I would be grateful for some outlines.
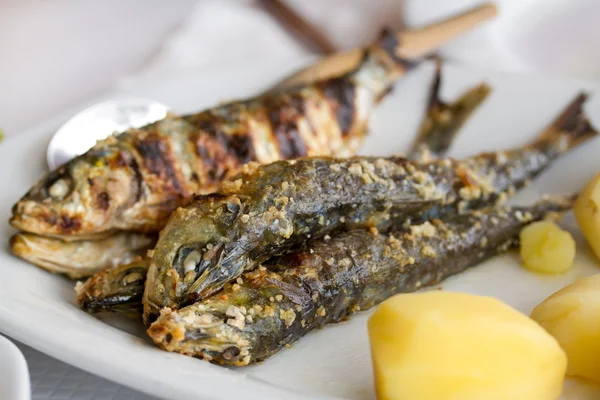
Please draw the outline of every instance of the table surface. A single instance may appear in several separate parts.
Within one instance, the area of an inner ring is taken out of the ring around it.
[[[32,400],[154,400],[155,398],[81,370],[55,359],[17,341],[13,341],[23,353],[28,363],[31,381]]]

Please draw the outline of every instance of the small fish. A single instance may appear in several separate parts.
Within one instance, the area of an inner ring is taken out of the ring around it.
[[[438,284],[443,280],[506,250],[517,242],[520,230],[530,222],[557,216],[571,207],[572,198],[542,201],[531,207],[503,208],[471,212],[465,215],[455,215],[445,221],[435,220],[387,235],[358,230],[342,233],[328,240],[310,241],[304,249],[273,260],[225,286],[224,290],[208,298],[179,310],[163,309],[159,318],[148,328],[148,333],[157,345],[163,349],[205,359],[218,364],[241,366],[265,360],[296,341],[309,332],[330,323],[344,321],[357,311],[369,309],[394,294],[415,291],[423,287]]]
[[[42,178],[13,208],[11,223],[16,228],[27,232],[70,240],[99,238],[116,231],[157,232],[164,226],[171,212],[186,203],[193,194],[212,193],[227,178],[238,172],[243,164],[252,161],[263,163],[306,156],[331,155],[343,157],[354,154],[365,136],[372,107],[388,93],[395,82],[411,65],[396,56],[395,51],[399,44],[394,33],[385,33],[365,51],[361,64],[354,70],[342,76],[304,85],[275,90],[248,100],[229,103],[196,114],[179,117],[173,116],[138,129],[131,129],[96,144],[92,149]]]
[[[23,259],[54,273],[62,273],[73,279],[77,279],[90,276],[103,269],[129,263],[137,257],[146,255],[147,251],[154,247],[156,240],[156,235],[121,232],[103,239],[92,241],[66,242],[59,239],[24,233],[19,233],[13,236],[10,241],[10,246],[13,253]]]
[[[126,263],[132,259],[131,255],[142,255],[146,249],[153,248],[155,243],[154,235],[131,232],[120,232],[101,239],[90,241],[83,240],[66,242],[61,240],[32,234],[18,234],[21,240],[12,239],[11,249],[17,256],[56,272],[65,272],[78,278],[88,276],[103,269]],[[419,136],[415,145],[415,153],[411,155],[411,159],[425,161],[446,152],[464,121],[484,100],[489,90],[483,83],[468,90],[455,103],[447,104],[438,99],[441,82],[441,70],[438,66],[430,92],[427,112],[423,120]],[[85,254],[85,260],[80,256]]]
[[[359,157],[344,159],[317,157],[277,162],[266,165],[250,164],[244,167],[241,174],[224,183],[219,193],[196,197],[188,206],[176,210],[161,233],[152,258],[144,295],[144,319],[149,322],[163,307],[176,308],[201,300],[221,289],[223,285],[270,258],[302,245],[311,238],[323,237],[335,231],[371,227],[383,231],[408,220],[415,222],[436,218],[474,208],[483,208],[503,201],[518,188],[526,184],[550,165],[552,161],[576,145],[597,135],[583,114],[582,107],[586,95],[581,95],[532,144],[508,151],[486,153],[459,161],[451,159],[438,160],[423,164],[396,157],[387,158]]]
[[[75,288],[77,295],[77,300],[80,307],[87,312],[92,313],[106,311],[117,312],[123,312],[137,316],[141,316],[142,306],[141,302],[149,261],[147,257],[140,257],[129,264],[119,266],[115,268],[109,268],[101,271],[83,283],[78,282]]]

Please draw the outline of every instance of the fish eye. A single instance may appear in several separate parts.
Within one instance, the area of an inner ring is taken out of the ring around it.
[[[66,197],[70,192],[72,188],[72,180],[67,172],[64,167],[60,168],[53,174],[51,176],[46,183],[44,188],[48,195],[54,199],[60,200]]]
[[[60,199],[64,198],[67,193],[68,193],[69,187],[67,183],[64,179],[61,178],[56,181],[49,187],[48,191],[50,195],[51,196],[56,199]]]
[[[187,274],[192,271],[195,271],[202,258],[202,255],[199,250],[191,250],[185,257],[183,261],[183,266],[184,274],[188,275]]]

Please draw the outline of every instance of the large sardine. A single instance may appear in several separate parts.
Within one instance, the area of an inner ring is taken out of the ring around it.
[[[193,194],[210,193],[217,189],[223,180],[238,172],[241,166],[250,161],[264,163],[306,156],[330,155],[343,157],[354,154],[365,135],[369,116],[374,105],[387,94],[393,84],[410,66],[395,54],[399,44],[395,35],[385,31],[380,38],[366,50],[362,61],[356,69],[342,76],[304,85],[272,91],[252,99],[225,104],[196,114],[179,117],[173,116],[138,129],[131,129],[96,144],[92,149],[42,178],[13,208],[12,225],[23,231],[71,240],[101,237],[118,230],[155,232],[161,229],[172,211],[186,202]]]
[[[54,272],[65,273],[69,276],[78,278],[88,276],[106,268],[127,263],[135,255],[145,254],[145,250],[153,248],[155,243],[155,235],[132,232],[119,232],[103,238],[92,240],[64,241],[60,239],[27,233],[18,233],[11,241],[11,250],[19,257]],[[427,102],[428,107],[420,128],[417,139],[410,154],[410,158],[417,161],[426,161],[445,153],[457,133],[466,120],[485,99],[491,90],[484,82],[469,89],[454,102],[446,103],[440,99],[441,73],[440,64],[438,64]]]
[[[276,162],[268,165],[248,164],[241,174],[224,183],[219,193],[197,197],[187,206],[176,210],[161,233],[153,255],[144,296],[144,315],[147,322],[164,307],[175,308],[198,301],[218,291],[225,284],[270,258],[301,245],[311,238],[323,237],[332,232],[357,228],[370,228],[384,231],[393,225],[436,218],[474,208],[482,208],[503,200],[544,170],[553,160],[573,147],[597,134],[586,119],[582,110],[585,95],[580,95],[567,108],[532,144],[512,150],[481,154],[461,161],[449,159],[418,163],[401,158],[358,157],[343,159],[316,157]]]
[[[340,234],[328,240],[316,240],[309,242],[304,249],[273,260],[251,272],[247,272],[215,295],[179,310],[164,309],[148,331],[155,343],[163,349],[201,358],[220,364],[241,366],[267,359],[314,329],[328,324],[345,320],[353,313],[370,308],[396,293],[411,292],[423,287],[437,284],[447,277],[460,272],[506,250],[517,242],[520,229],[532,221],[555,216],[571,207],[571,199],[544,200],[531,207],[502,208],[472,212],[465,215],[456,215],[445,221],[435,220],[387,235],[358,230]]]

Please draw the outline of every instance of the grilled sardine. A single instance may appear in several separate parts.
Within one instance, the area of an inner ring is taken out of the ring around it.
[[[210,193],[217,189],[223,180],[240,170],[241,165],[251,161],[267,163],[283,159],[323,155],[346,156],[354,154],[365,135],[369,116],[374,105],[387,94],[394,83],[410,66],[394,54],[399,42],[394,34],[386,32],[365,51],[364,57],[357,69],[337,78],[273,91],[252,99],[225,104],[196,114],[179,117],[173,116],[138,129],[132,129],[98,143],[92,149],[42,178],[13,208],[12,225],[22,231],[49,236],[57,236],[67,240],[98,238],[119,230],[142,232],[155,232],[161,229],[172,211],[186,202],[193,194]]]
[[[456,102],[449,104],[442,102],[439,97],[439,92],[441,81],[441,70],[438,65],[429,96],[428,110],[423,121],[418,137],[413,148],[414,152],[408,157],[418,161],[426,161],[441,155],[447,151],[456,134],[464,122],[489,94],[490,90],[488,86],[482,83],[466,91]],[[78,302],[83,310],[91,313],[103,311],[124,311],[131,313],[142,310],[142,297],[145,281],[145,271],[143,280],[138,279],[141,267],[147,269],[150,261],[146,259],[131,264],[105,270],[99,272],[82,284],[77,284]],[[131,273],[135,278],[130,277]]]
[[[460,272],[506,250],[517,241],[520,230],[529,222],[557,215],[571,207],[571,199],[544,200],[531,207],[500,208],[453,216],[446,221],[434,220],[386,235],[357,230],[340,234],[328,240],[310,241],[304,249],[270,261],[262,267],[244,274],[217,294],[179,310],[164,309],[148,331],[155,343],[163,349],[201,358],[220,364],[241,366],[267,359],[317,327],[347,319],[353,313],[370,308],[396,293],[411,292],[426,286],[437,284],[447,277]]]
[[[145,254],[145,250],[154,247],[155,242],[154,235],[131,232],[120,232],[101,239],[72,241],[66,242],[60,239],[31,234],[17,234],[11,242],[11,250],[19,257],[54,272],[65,273],[70,276],[78,278],[88,276],[105,268],[127,263],[135,255]],[[439,62],[429,94],[428,107],[410,158],[419,161],[426,161],[438,156],[446,151],[462,125],[487,96],[491,90],[483,83],[468,90],[456,101],[448,104],[441,100],[439,94],[441,82],[441,70]],[[85,253],[85,258],[80,257]]]
[[[241,174],[224,183],[220,193],[196,197],[188,206],[176,210],[161,233],[152,258],[144,295],[144,317],[147,322],[164,307],[175,308],[201,300],[221,289],[223,285],[270,258],[301,245],[311,238],[323,237],[335,231],[370,227],[382,231],[411,219],[413,222],[432,219],[473,208],[482,208],[501,201],[542,171],[555,159],[577,144],[597,135],[581,111],[585,96],[581,94],[532,144],[508,151],[486,153],[460,161],[445,159],[422,164],[395,157],[389,158],[359,157],[344,159],[316,157],[261,165],[246,165]]]

